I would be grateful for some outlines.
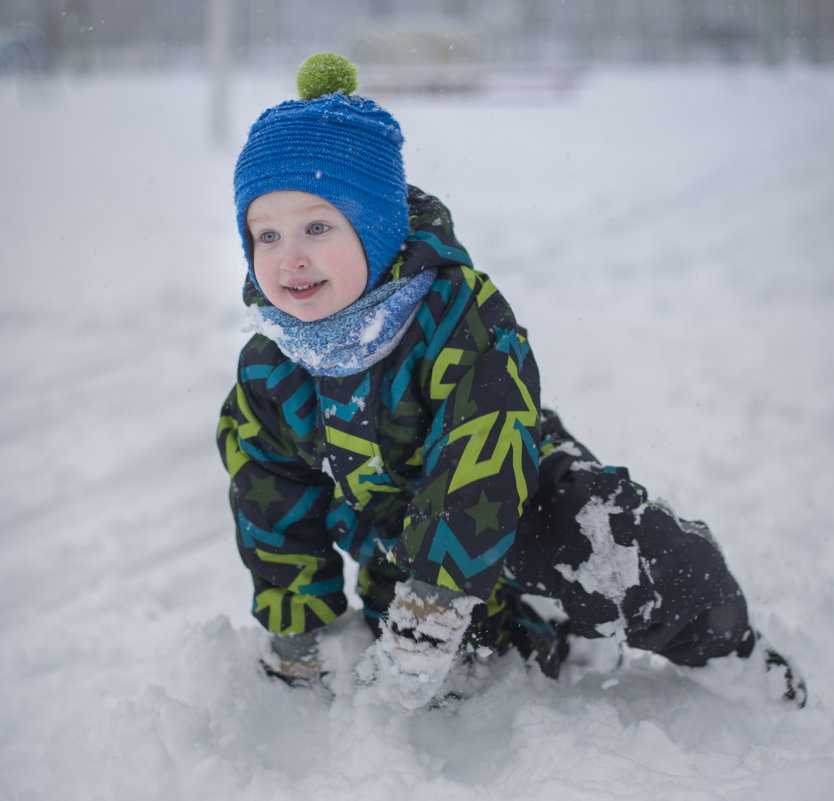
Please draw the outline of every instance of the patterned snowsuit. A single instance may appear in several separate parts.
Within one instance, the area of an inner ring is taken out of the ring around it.
[[[591,637],[621,632],[631,644],[660,652],[681,663],[695,664],[735,648],[747,629],[745,602],[705,527],[679,521],[666,509],[652,504],[623,468],[605,468],[566,432],[557,416],[540,408],[538,371],[526,334],[489,278],[473,269],[466,252],[455,238],[447,209],[435,199],[411,187],[409,195],[411,235],[391,271],[392,278],[407,277],[432,266],[438,275],[397,349],[366,371],[344,378],[313,377],[264,336],[256,334],[241,351],[237,382],[222,410],[217,441],[231,480],[230,498],[241,556],[254,580],[254,615],[269,631],[292,635],[328,625],[347,609],[341,559],[334,542],[360,564],[359,589],[370,625],[385,613],[396,582],[409,576],[483,599],[475,622],[495,640],[520,627],[546,626],[544,622],[516,612],[521,591],[560,599],[577,634]],[[250,281],[243,292],[247,304],[268,303]]]

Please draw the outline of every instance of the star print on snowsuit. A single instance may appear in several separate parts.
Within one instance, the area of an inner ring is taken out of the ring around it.
[[[438,275],[396,351],[369,369],[346,377],[311,376],[262,335],[255,335],[241,352],[237,384],[223,407],[217,442],[232,478],[231,495],[240,552],[255,582],[254,614],[271,632],[298,634],[329,623],[345,610],[341,559],[334,542],[361,564],[360,591],[369,601],[367,614],[379,615],[372,600],[374,577],[401,579],[409,576],[488,600],[499,581],[504,556],[512,545],[523,505],[536,487],[539,438],[538,372],[524,330],[518,326],[508,305],[488,278],[471,267],[467,253],[455,239],[447,210],[436,200],[412,188],[410,196],[412,234],[391,270],[391,281],[434,267]],[[250,283],[244,291],[248,303],[265,301]]]
[[[504,650],[511,645],[556,676],[563,651],[563,633],[525,604],[524,593],[558,599],[568,616],[570,631],[585,637],[616,636],[682,664],[695,665],[735,650],[749,634],[746,602],[705,525],[681,520],[662,504],[653,504],[625,468],[606,466],[566,431],[557,415],[540,407],[538,370],[524,330],[489,278],[475,270],[454,235],[448,212],[440,202],[412,187],[409,194],[412,232],[389,273],[392,281],[436,269],[436,277],[396,349],[370,367],[343,377],[312,375],[287,357],[270,338],[256,334],[241,351],[237,383],[223,407],[217,442],[232,480],[230,494],[239,551],[254,580],[253,613],[266,629],[280,635],[308,634],[332,622],[347,609],[340,548],[359,563],[358,588],[367,621],[376,634],[394,596],[394,585],[409,578],[478,598],[468,642]],[[247,304],[268,302],[250,282],[243,289]]]

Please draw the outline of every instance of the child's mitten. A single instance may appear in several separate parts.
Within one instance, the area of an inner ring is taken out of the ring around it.
[[[471,621],[472,610],[480,601],[476,598],[412,580],[397,584],[394,599],[389,608],[387,618],[382,622],[380,638],[372,646],[377,683],[387,700],[395,701],[408,709],[416,709],[430,701],[440,689],[454,661],[464,635]]]
[[[292,686],[309,686],[320,681],[324,673],[318,653],[318,632],[308,632],[303,634],[292,636],[274,634],[271,643],[271,653],[260,660],[267,675],[280,679]]]

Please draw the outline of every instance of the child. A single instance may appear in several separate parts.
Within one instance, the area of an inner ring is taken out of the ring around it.
[[[378,683],[384,696],[415,709],[438,696],[455,662],[484,644],[500,652],[513,645],[554,678],[566,651],[565,632],[585,637],[619,636],[631,646],[657,652],[679,665],[698,666],[725,655],[754,659],[779,678],[778,696],[802,706],[807,694],[800,678],[750,627],[745,600],[705,525],[681,520],[632,481],[626,468],[605,466],[564,428],[558,416],[540,407],[538,369],[525,332],[491,281],[473,268],[442,203],[405,182],[400,150],[403,139],[396,119],[371,100],[355,95],[355,68],[340,57],[324,53],[306,61],[299,72],[300,99],[265,110],[251,129],[234,171],[237,221],[249,268],[243,294],[257,332],[241,351],[237,384],[223,407],[218,443],[232,480],[230,496],[240,553],[254,580],[254,615],[273,635],[269,672],[291,683],[316,683],[324,672],[318,642],[347,607],[339,548],[359,563],[358,592],[375,639],[363,663],[364,677]],[[558,599],[568,619],[557,625],[543,620],[522,600],[522,593]]]

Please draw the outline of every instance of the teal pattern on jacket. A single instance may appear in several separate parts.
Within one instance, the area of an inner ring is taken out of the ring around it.
[[[255,334],[241,351],[237,383],[223,406],[217,441],[231,480],[230,498],[241,556],[254,578],[254,614],[269,631],[295,635],[330,623],[347,609],[339,547],[360,564],[360,592],[370,616],[382,612],[372,584],[384,577],[388,582],[411,576],[432,584],[463,591],[495,606],[504,557],[512,545],[523,505],[537,490],[540,437],[539,374],[523,328],[517,324],[509,306],[487,276],[473,269],[465,250],[456,239],[448,210],[437,200],[411,187],[409,193],[411,233],[386,280],[396,280],[436,268],[437,276],[396,349],[367,370],[344,377],[314,376],[292,361],[267,337]],[[249,280],[243,293],[247,304],[269,304]]]

